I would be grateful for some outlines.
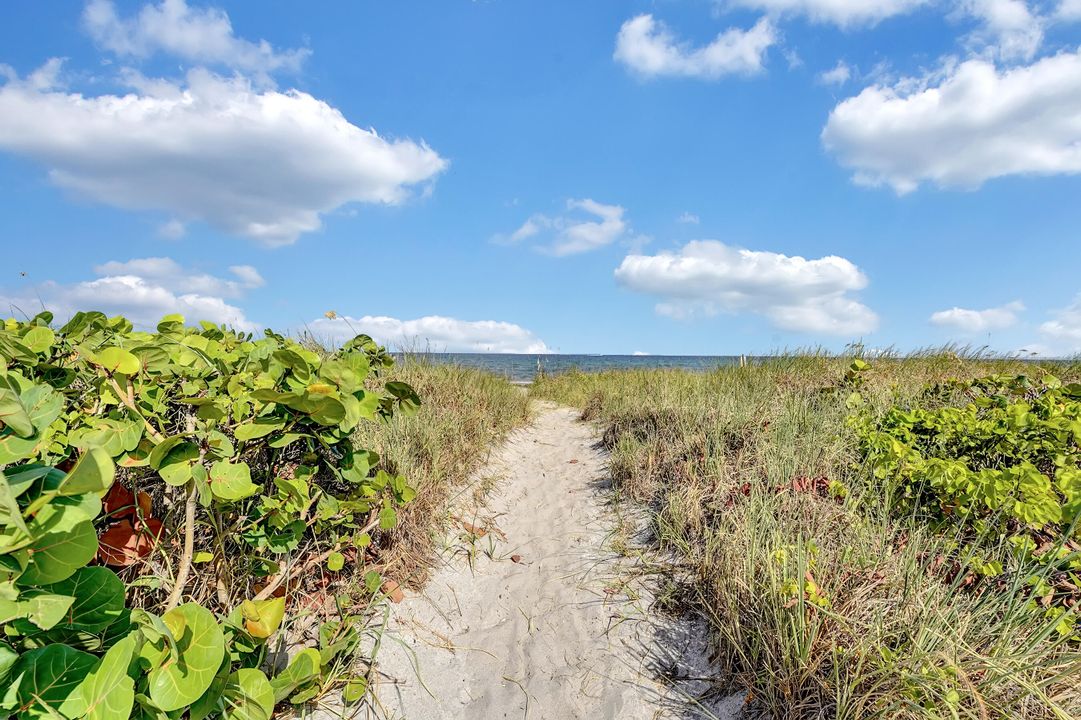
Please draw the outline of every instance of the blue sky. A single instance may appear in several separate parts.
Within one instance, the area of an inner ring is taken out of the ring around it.
[[[5,314],[49,306],[59,315],[95,307],[147,323],[172,310],[248,328],[311,329],[329,338],[367,331],[386,343],[455,350],[689,354],[752,353],[817,344],[837,350],[850,341],[909,349],[954,341],[1061,356],[1081,349],[1081,0],[837,0],[477,1],[325,3],[94,2],[83,4],[8,3],[0,11],[0,228],[4,254],[0,298]]]

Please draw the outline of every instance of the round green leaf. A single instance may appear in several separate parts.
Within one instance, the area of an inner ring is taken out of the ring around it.
[[[22,338],[22,343],[28,347],[32,352],[39,353],[43,353],[49,350],[55,343],[55,334],[50,328],[43,326],[35,326],[28,331]]]
[[[202,696],[209,687],[219,668],[225,653],[225,645],[223,633],[214,616],[207,610],[195,603],[188,603],[171,610],[162,617],[162,621],[172,634],[176,642],[177,655],[166,659],[161,665],[150,672],[148,680],[150,698],[159,709],[167,712],[183,708],[193,703]]]
[[[22,717],[55,717],[55,712],[64,717],[79,717],[78,711],[83,704],[80,685],[98,662],[95,656],[61,644],[52,644],[23,654],[12,670],[12,677],[24,674],[15,695],[20,705],[26,709]]]
[[[98,544],[97,537],[91,518],[78,506],[55,503],[43,507],[27,525],[33,541],[29,548],[29,564],[17,582],[23,586],[50,584],[67,579],[79,568],[85,566],[95,555]]]
[[[225,709],[223,715],[226,720],[268,720],[271,716],[275,702],[274,691],[266,676],[261,670],[246,667],[231,674],[225,688],[223,696]]]
[[[46,587],[49,592],[59,595],[73,597],[74,601],[63,620],[57,627],[67,629],[94,632],[103,630],[121,617],[125,608],[125,585],[114,572],[108,568],[96,566],[79,568],[70,578]]]
[[[227,460],[219,460],[212,465],[210,472],[210,485],[213,495],[220,500],[229,501],[237,501],[257,493],[260,489],[252,483],[249,465],[243,462],[233,463]]]
[[[140,361],[135,355],[128,351],[117,347],[108,347],[96,353],[96,362],[110,373],[121,373],[127,375],[133,375],[138,373],[142,366]]]

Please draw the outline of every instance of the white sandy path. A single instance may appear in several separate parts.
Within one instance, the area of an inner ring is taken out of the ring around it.
[[[482,538],[472,564],[464,553],[448,553],[447,563],[436,571],[421,596],[411,595],[394,609],[389,629],[378,655],[380,715],[410,720],[514,718],[561,719],[736,717],[741,699],[734,697],[711,702],[689,699],[709,686],[689,678],[709,676],[705,628],[700,622],[669,620],[645,611],[652,599],[642,582],[635,584],[641,594],[632,602],[624,592],[606,592],[628,576],[633,561],[616,555],[605,547],[617,521],[608,507],[607,459],[591,426],[578,421],[576,411],[537,402],[535,422],[512,435],[484,472],[500,478],[486,507],[506,539]],[[661,682],[662,673],[684,679]],[[490,558],[480,551],[491,546],[496,547]],[[463,541],[456,536],[449,541],[461,547]],[[511,555],[521,555],[521,563],[512,562]]]

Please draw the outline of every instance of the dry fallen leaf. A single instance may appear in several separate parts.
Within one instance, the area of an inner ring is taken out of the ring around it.
[[[483,537],[487,534],[487,530],[476,526],[466,521],[462,521],[462,525],[463,529],[479,538]]]
[[[522,558],[520,554],[515,554],[510,557],[512,562],[521,564],[520,563],[522,562]]]
[[[398,583],[392,580],[386,580],[382,586],[382,592],[394,603],[400,603],[404,598],[404,594]]]

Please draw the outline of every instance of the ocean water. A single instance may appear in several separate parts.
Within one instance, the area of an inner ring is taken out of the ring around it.
[[[424,358],[436,362],[445,362],[480,368],[508,378],[511,382],[522,383],[532,382],[539,369],[548,374],[556,374],[570,370],[593,371],[616,369],[647,369],[658,368],[702,371],[739,363],[739,356],[586,355],[562,354],[531,355],[487,353],[425,353]]]

